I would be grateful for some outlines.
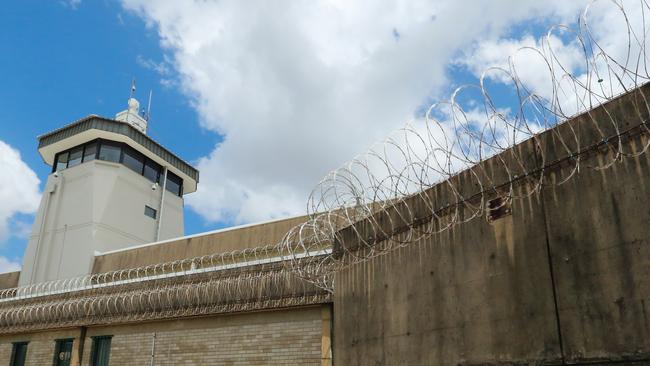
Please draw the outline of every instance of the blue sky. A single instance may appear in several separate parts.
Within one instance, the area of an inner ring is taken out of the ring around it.
[[[218,134],[199,128],[197,113],[186,96],[173,86],[161,86],[159,73],[144,66],[142,60],[161,62],[163,55],[155,29],[146,29],[143,21],[131,13],[124,11],[119,3],[111,1],[88,1],[73,9],[57,1],[22,1],[5,3],[0,14],[0,44],[3,50],[0,59],[0,69],[3,75],[0,87],[0,108],[3,112],[0,122],[0,139],[20,151],[22,158],[37,174],[43,185],[51,168],[44,164],[37,151],[37,136],[90,114],[112,117],[119,111],[125,109],[132,78],[137,78],[137,96],[144,103],[150,89],[153,90],[152,120],[149,125],[149,135],[186,160],[192,162],[208,152],[220,138]],[[0,254],[14,260],[22,257],[26,242],[25,238],[12,236],[0,248]],[[186,209],[186,233],[193,233],[226,225],[217,223],[206,224],[192,210]],[[28,222],[32,221],[31,215],[18,215],[15,219]]]
[[[89,0],[31,1],[4,2],[0,18],[0,109],[0,150],[7,145],[19,153],[23,171],[34,171],[43,186],[50,169],[38,157],[36,136],[90,114],[111,117],[125,108],[132,78],[137,78],[137,97],[145,104],[149,89],[154,91],[150,136],[201,170],[200,190],[185,197],[185,234],[305,213],[307,198],[321,178],[407,122],[421,120],[422,112],[431,102],[446,98],[456,86],[473,81],[487,65],[504,64],[510,52],[524,45],[534,45],[549,23],[575,20],[585,1],[550,0],[544,3],[531,0],[501,0],[468,5],[454,0],[396,0],[392,2],[353,2],[330,0],[261,2],[235,1]],[[3,239],[0,221],[0,260],[20,262],[35,209],[4,208],[17,200],[8,193],[18,189],[0,181],[0,219],[8,220],[10,235]],[[538,67],[524,62],[521,75],[537,83]],[[496,99],[506,104],[511,98],[497,81],[494,85]],[[571,47],[560,46],[561,53],[572,63],[575,56]]]

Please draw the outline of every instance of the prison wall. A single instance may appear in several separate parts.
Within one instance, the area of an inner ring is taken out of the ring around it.
[[[0,290],[3,289],[8,289],[17,287],[20,274],[20,271],[14,271],[16,272],[12,272],[0,273]]]
[[[95,256],[92,273],[101,273],[123,269],[134,268],[160,263],[238,250],[276,244],[281,240],[289,229],[307,220],[305,216],[298,216],[269,222],[219,230],[176,239],[172,239],[160,242],[108,253]]]
[[[484,161],[479,169],[463,172],[452,178],[453,184],[468,201],[479,195],[496,198],[511,186],[517,199],[512,200],[510,213],[490,221],[480,217],[455,226],[438,234],[416,238],[406,246],[363,263],[354,265],[337,274],[334,298],[334,365],[409,365],[642,364],[650,361],[650,154],[642,153],[649,143],[647,99],[650,89],[647,85],[539,135],[536,140],[528,140],[494,158]],[[441,184],[409,199],[409,212],[424,225],[443,228],[452,213],[458,213],[461,219],[468,219],[472,212],[466,206],[449,204],[453,196],[448,184]],[[367,220],[340,232],[338,246],[354,247],[361,236],[371,236],[376,232]],[[405,209],[398,203],[393,211],[379,213],[372,219],[380,225],[399,221],[395,213]],[[442,208],[439,219],[426,220],[430,211],[423,198]],[[481,188],[474,174],[484,174],[482,181],[493,181],[494,191],[480,193]],[[407,241],[410,230],[391,227],[394,239]],[[592,169],[617,157],[617,150],[627,155],[607,169]],[[543,172],[526,174],[539,165],[547,166]],[[541,173],[545,178],[543,186],[536,190]],[[515,158],[522,162],[519,170],[513,162]],[[623,138],[606,139],[602,136],[619,136]],[[572,157],[579,144],[583,149]]]

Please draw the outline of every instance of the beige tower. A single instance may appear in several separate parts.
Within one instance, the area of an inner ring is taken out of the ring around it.
[[[24,257],[19,286],[89,274],[95,254],[184,235],[183,216],[183,195],[196,191],[198,171],[146,135],[147,120],[138,114],[139,102],[130,97],[128,109],[117,114],[114,120],[92,115],[39,137],[39,152],[46,164],[52,166]]]

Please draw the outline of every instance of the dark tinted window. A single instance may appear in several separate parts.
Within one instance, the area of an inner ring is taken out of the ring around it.
[[[144,213],[145,215],[154,219],[156,218],[157,211],[151,207],[146,205],[145,204],[145,209]]]
[[[109,366],[109,361],[111,342],[111,336],[103,336],[101,337],[93,337],[93,341],[91,351],[91,366]]]
[[[70,153],[68,161],[68,168],[75,166],[81,163],[82,159],[83,151],[83,146],[79,146],[71,150]]]
[[[126,148],[125,147],[123,157],[123,164],[139,174],[142,174],[144,163],[144,157],[137,151]]]
[[[54,360],[53,365],[56,366],[69,366],[71,358],[72,353],[73,339],[65,339],[61,340],[57,340],[55,348]]]
[[[97,142],[93,142],[88,144],[85,147],[83,161],[84,162],[90,161],[95,159],[96,154],[97,150]]]
[[[151,181],[155,183],[160,181],[160,174],[161,166],[154,162],[148,159],[147,159],[145,163],[144,172],[144,176],[150,180]]]
[[[18,342],[13,344],[13,346],[10,364],[12,366],[23,366],[25,365],[27,350],[27,342]]]
[[[167,176],[166,189],[171,192],[179,196],[183,195],[182,194],[182,179],[174,174],[168,171]]]
[[[119,162],[120,160],[121,147],[106,143],[102,143],[100,148],[99,159],[102,160],[114,162]]]
[[[123,143],[98,139],[60,153],[56,155],[53,171],[58,171],[89,161],[96,159],[113,162],[120,163],[128,167],[137,173],[142,175],[152,182],[157,183],[161,183],[163,175],[163,171],[162,166],[151,160],[143,154]],[[182,179],[169,171],[165,189],[179,196],[183,195]]]
[[[66,168],[67,166],[68,158],[69,154],[68,152],[64,152],[57,155],[57,158],[55,171],[58,171]]]

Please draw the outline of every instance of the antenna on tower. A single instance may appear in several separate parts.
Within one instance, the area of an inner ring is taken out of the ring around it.
[[[130,95],[130,98],[133,98],[136,90],[136,81],[134,77],[132,80]]]
[[[152,90],[150,90],[148,101],[148,103],[146,115],[146,120],[149,121],[151,113],[151,109],[152,95]]]
[[[131,84],[130,95],[127,105],[128,105],[127,109],[116,114],[115,120],[124,122],[130,124],[146,135],[148,118],[148,112],[144,108],[140,109],[140,104],[135,97],[136,87],[136,80],[134,77]],[[151,93],[150,91],[149,100],[149,111],[151,107]]]

